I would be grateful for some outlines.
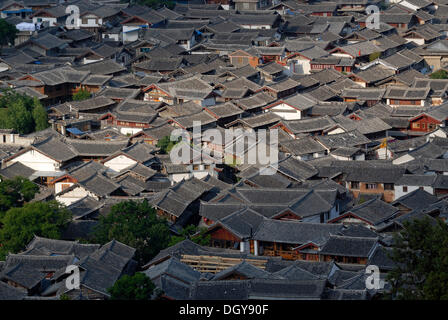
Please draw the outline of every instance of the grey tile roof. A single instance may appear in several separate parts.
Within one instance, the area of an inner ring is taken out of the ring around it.
[[[368,119],[354,120],[351,119],[342,115],[339,115],[332,118],[337,122],[337,123],[347,131],[356,130],[362,134],[367,134],[376,133],[384,131],[391,129],[391,126],[386,123],[378,117],[369,117]]]
[[[342,225],[313,223],[309,223],[293,221],[277,220],[263,220],[254,236],[254,239],[262,241],[293,244],[300,245],[309,242],[313,242],[317,244],[322,244],[326,242],[330,236],[330,234],[335,234],[342,229]]]
[[[322,299],[325,300],[368,300],[369,296],[367,290],[362,290],[340,289],[332,289],[326,288]]]
[[[22,300],[27,294],[26,290],[21,290],[17,288],[11,286],[5,283],[0,281],[0,300]]]
[[[228,117],[241,115],[244,111],[242,110],[232,103],[228,102],[224,104],[219,104],[214,106],[208,107],[205,109],[208,111],[214,116],[218,118],[224,118]]]
[[[235,280],[230,280],[224,281],[199,281],[194,284],[191,289],[190,298],[192,300],[248,300],[248,292],[249,290],[247,281]]]
[[[172,131],[175,129],[174,127],[166,123],[166,124],[161,125],[156,127],[152,127],[147,129],[145,129],[142,131],[144,134],[154,138],[158,140],[164,138],[162,137],[170,136]]]
[[[81,259],[90,254],[94,251],[98,249],[101,245],[93,244],[81,244],[76,241],[70,241],[50,239],[36,236],[34,236],[33,240],[27,245],[26,250],[23,254],[27,254],[37,250],[42,255],[44,251],[48,255],[73,255],[79,259]]]
[[[299,160],[293,157],[288,157],[278,162],[277,167],[278,172],[290,178],[298,181],[302,180],[306,180],[316,175],[318,171],[315,167],[308,163],[304,161]]]
[[[35,149],[39,151],[53,159],[62,162],[70,160],[77,156],[77,152],[71,148],[65,143],[62,140],[52,136],[32,144],[31,148]]]
[[[235,212],[239,211],[246,206],[241,203],[231,204],[223,203],[201,202],[199,211],[199,215],[204,218],[208,219],[212,221],[216,221],[224,218]]]
[[[340,231],[340,235],[344,236],[353,237],[357,237],[370,238],[368,237],[374,238],[378,237],[378,234],[372,230],[362,225],[360,225],[352,224],[347,226],[347,228]]]
[[[399,210],[395,207],[389,204],[378,199],[372,199],[363,203],[348,210],[348,212],[353,214],[365,221],[374,225],[378,225],[391,219],[397,214]]]
[[[99,201],[94,198],[87,196],[71,204],[67,207],[72,213],[73,217],[73,219],[78,219],[82,218],[87,215],[88,215],[102,207],[104,204],[103,202]]]
[[[66,138],[65,141],[78,155],[83,156],[108,156],[124,148],[128,145],[128,141],[102,141],[90,140],[70,139]]]
[[[317,215],[322,214],[329,212],[334,206],[335,201],[336,191],[334,191],[332,201],[321,196],[320,193],[313,190],[309,192],[297,201],[289,206],[293,212],[302,217]]]
[[[240,107],[244,110],[249,110],[265,106],[270,103],[276,100],[275,98],[268,94],[263,92],[259,92],[249,97],[231,101]]]
[[[374,238],[368,238],[352,237],[332,235],[331,236],[322,248],[319,253],[321,255],[344,256],[349,257],[360,257],[369,258],[372,254],[374,249],[378,242],[378,239]]]
[[[163,276],[173,277],[181,281],[185,284],[191,284],[199,280],[201,276],[201,273],[193,269],[188,265],[182,262],[175,257],[171,257],[171,258],[149,268],[143,272],[153,281]]]
[[[154,158],[154,147],[150,145],[146,144],[142,142],[136,142],[129,146],[122,149],[121,150],[123,153],[128,155],[137,161],[141,163],[144,163]]]
[[[74,262],[75,256],[71,255],[49,256],[37,255],[9,254],[6,259],[4,268],[0,275],[0,278],[12,281],[28,289],[33,289],[41,281],[46,277],[48,273],[53,272],[65,267]]]
[[[345,146],[346,147],[361,146],[370,142],[371,141],[367,138],[356,129],[351,131],[342,133],[323,136],[318,136],[316,139],[326,147],[326,148],[331,149]]]
[[[44,83],[44,84],[52,86],[65,83],[80,83],[88,77],[89,73],[88,71],[79,70],[79,68],[75,69],[68,67],[62,67],[46,71],[44,71],[33,74],[33,78],[36,78]]]
[[[381,270],[391,270],[395,268],[396,267],[396,263],[388,256],[391,252],[393,250],[390,248],[384,247],[380,245],[376,249],[373,253],[369,260],[368,264],[370,265],[374,265],[378,266]]]
[[[326,284],[326,280],[292,280],[288,279],[284,280],[264,279],[255,279],[250,281],[249,299],[261,299],[284,300],[320,300],[322,296]]]
[[[103,96],[99,96],[80,101],[75,101],[67,102],[66,104],[69,108],[70,110],[81,111],[93,110],[101,108],[109,107],[110,108],[116,104],[117,103],[113,100]]]
[[[139,94],[140,93],[140,89],[123,88],[119,88],[107,87],[104,89],[97,93],[97,95],[101,95],[112,99],[118,99],[123,100],[128,99],[132,99],[136,98]]]
[[[319,276],[308,271],[302,268],[298,265],[298,264],[294,263],[292,265],[282,269],[274,273],[274,275],[290,280],[310,280],[325,279],[325,277],[319,277]]]
[[[242,276],[247,279],[268,279],[274,276],[262,269],[258,268],[244,261],[240,263],[226,269],[214,275],[210,280],[215,281],[223,280],[232,275],[235,274]]]
[[[250,209],[243,209],[239,211],[231,214],[219,220],[213,225],[209,227],[209,229],[214,228],[215,224],[223,227],[231,232],[241,239],[248,238],[252,236],[263,221],[264,217],[256,212]]]
[[[322,152],[327,149],[311,137],[305,137],[281,143],[281,147],[286,149],[290,153],[296,156],[311,154],[318,152]]]
[[[332,118],[327,116],[319,117],[306,118],[299,120],[282,120],[281,123],[285,125],[287,129],[293,133],[293,134],[308,133],[319,131],[322,131],[330,127],[334,126],[336,122]]]
[[[126,70],[127,69],[114,61],[114,60],[111,59],[107,60],[103,60],[96,62],[90,63],[79,67],[76,69],[83,71],[88,71],[93,74],[104,75],[109,75],[118,73]]]
[[[404,174],[395,184],[395,185],[400,186],[432,186],[434,183],[437,176],[435,175],[413,174]]]
[[[14,162],[14,163],[7,167],[0,170],[0,176],[7,179],[12,179],[16,177],[22,177],[27,178],[27,179],[33,175],[36,171],[24,165],[20,162]]]

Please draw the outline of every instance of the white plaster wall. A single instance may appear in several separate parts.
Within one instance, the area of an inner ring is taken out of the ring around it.
[[[7,163],[7,167],[8,166],[16,162],[20,162],[24,165],[33,169],[37,171],[59,171],[59,163],[56,161],[33,149],[25,153],[16,157]]]
[[[121,127],[120,130],[121,133],[125,135],[129,134],[130,135],[134,135],[134,134],[143,130],[143,128],[135,128]]]
[[[401,185],[395,185],[394,188],[395,197],[394,200],[396,200],[401,197],[405,195],[418,189],[419,189],[419,186],[407,186],[407,190],[409,191],[405,192],[403,190],[403,186]],[[434,188],[433,188],[429,186],[425,186],[424,188],[423,186],[423,190],[429,193],[434,195]]]
[[[299,110],[295,109],[284,103],[283,103],[271,108],[270,107],[270,111],[287,120],[297,120],[301,119],[301,113]],[[286,112],[283,111],[287,110],[286,111]]]
[[[337,128],[333,130],[328,132],[327,135],[331,135],[336,134],[345,133],[346,131],[341,128],[337,127],[339,128]]]
[[[39,23],[38,18],[42,19],[41,20],[40,22],[48,22],[50,27],[55,25],[57,21],[57,19],[52,17],[33,17],[32,21],[33,21],[34,25],[35,24]]]
[[[131,159],[130,158],[123,155],[120,155],[106,162],[104,162],[104,165],[110,169],[115,172],[119,172],[128,167],[137,163],[135,160]]]
[[[57,195],[56,194],[55,199],[60,202],[67,206],[87,196],[90,196],[98,200],[97,196],[81,187],[78,187],[74,189],[61,195]]]
[[[404,155],[392,161],[392,163],[398,165],[396,164],[400,164],[408,162],[414,160],[414,158],[408,154],[407,154],[405,155]]]
[[[67,182],[58,182],[56,183],[55,184],[55,194],[57,194],[63,191],[62,186],[63,185],[69,185],[70,187],[75,183]]]

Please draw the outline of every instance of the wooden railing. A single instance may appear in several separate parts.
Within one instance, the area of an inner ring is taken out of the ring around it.
[[[263,254],[265,256],[280,256],[284,259],[289,260],[296,260],[299,258],[297,253],[293,251],[281,250],[272,250],[264,249]]]

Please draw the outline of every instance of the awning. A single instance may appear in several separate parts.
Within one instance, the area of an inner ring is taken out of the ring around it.
[[[86,133],[82,131],[77,128],[73,127],[74,128],[67,128],[66,130],[71,133],[75,135],[82,135]]]

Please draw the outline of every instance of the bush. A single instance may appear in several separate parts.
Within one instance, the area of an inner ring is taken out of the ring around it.
[[[3,95],[0,98],[0,128],[8,129],[12,129],[21,134],[27,134],[36,131],[43,130],[49,126],[47,112],[38,99],[17,93],[10,89],[2,91]]]
[[[91,93],[89,91],[85,90],[81,90],[73,94],[73,100],[76,101],[80,101],[88,99],[91,97]]]
[[[441,69],[431,74],[430,77],[432,79],[448,79],[448,72],[445,70]]]
[[[369,61],[371,62],[377,59],[381,56],[381,52],[373,52],[375,53],[371,53],[369,56]]]

